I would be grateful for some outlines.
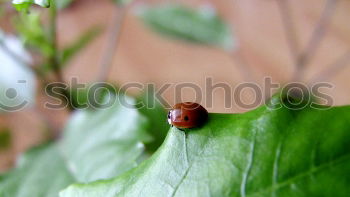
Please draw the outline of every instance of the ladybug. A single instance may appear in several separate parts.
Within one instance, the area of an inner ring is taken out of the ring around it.
[[[201,126],[207,121],[208,117],[208,113],[206,109],[199,104],[197,103],[189,102],[185,102],[183,103],[179,103],[174,106],[172,110],[169,111],[168,116],[168,123],[171,125],[176,127],[180,129],[184,129],[200,127]]]

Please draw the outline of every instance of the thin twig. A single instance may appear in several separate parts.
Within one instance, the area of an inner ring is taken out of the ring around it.
[[[350,50],[348,50],[340,57],[335,61],[328,66],[327,67],[327,68],[318,74],[313,79],[312,77],[311,84],[317,82],[322,82],[328,80],[336,75],[347,66],[350,64]]]
[[[56,0],[52,0],[50,1],[49,16],[49,36],[51,45],[52,53],[48,59],[48,63],[52,66],[54,72],[53,72],[57,80],[57,82],[64,84],[65,82],[61,64],[59,57],[59,54],[57,40],[57,15]],[[70,91],[66,89],[61,89],[62,97],[63,100],[67,99],[69,108],[67,109],[73,112],[74,108],[72,107],[72,103],[70,99]]]
[[[118,47],[120,41],[123,24],[128,8],[127,6],[125,7],[121,7],[115,6],[114,15],[112,21],[110,33],[108,37],[105,50],[102,56],[100,70],[101,68],[100,73],[97,79],[97,81],[98,81],[102,82],[107,80],[108,76],[109,73],[112,66],[114,56]]]
[[[253,74],[249,66],[249,65],[246,60],[243,56],[242,52],[239,48],[238,51],[233,51],[231,56],[236,65],[240,71],[240,72],[243,76],[243,79],[248,82],[249,81],[253,81],[254,78],[252,76]]]
[[[333,14],[335,10],[337,1],[339,0],[327,0],[327,1],[324,8],[322,12],[319,20],[313,31],[311,38],[303,51],[300,55],[298,59],[296,72],[293,78],[296,80],[299,80],[303,78],[302,74],[303,75],[305,67],[310,61],[319,47],[327,29],[330,22],[331,17]]]
[[[49,11],[49,23],[50,21],[49,32],[50,40],[51,44],[52,54],[49,58],[49,62],[51,65],[54,71],[54,73],[58,81],[64,83],[64,79],[63,75],[58,56],[57,43],[57,12],[55,0],[51,0],[51,3]]]
[[[288,2],[288,0],[277,0],[277,2],[279,10],[285,33],[289,48],[291,56],[293,60],[295,65],[297,64],[299,52],[299,48],[297,32],[293,22],[290,6]]]
[[[255,81],[255,79],[251,68],[249,63],[244,55],[244,51],[243,51],[241,46],[240,45],[239,47],[240,43],[237,48],[237,49],[230,51],[229,54],[232,59],[234,62],[236,67],[240,70],[240,74],[241,74],[244,81],[249,82]],[[239,37],[237,38],[233,31],[231,31],[233,40],[237,40],[238,43],[240,41]],[[232,24],[233,28],[235,25],[236,24]]]

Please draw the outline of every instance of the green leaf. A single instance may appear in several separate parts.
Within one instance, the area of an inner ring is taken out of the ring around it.
[[[81,35],[72,43],[68,46],[59,51],[60,61],[60,65],[59,65],[62,69],[66,67],[71,59],[75,56],[82,50],[101,33],[101,29],[98,27],[93,27]],[[39,39],[37,39],[38,42],[34,43],[34,39],[30,39],[26,38],[27,42],[26,43],[30,44],[39,48],[41,52],[47,56],[48,56],[53,52],[51,46],[49,42],[45,37],[45,35]],[[52,71],[54,69],[51,64],[47,63],[45,63],[40,66],[40,69],[41,73],[45,74]],[[40,42],[41,41],[39,40],[45,40],[44,42]],[[29,33],[24,33],[25,36]]]
[[[144,148],[142,141],[148,141],[149,137],[145,131],[147,120],[132,106],[127,107],[123,106],[121,100],[133,105],[135,100],[127,96],[120,95],[119,97],[109,97],[112,99],[116,98],[118,99],[113,106],[105,109],[76,111],[66,127],[62,141],[60,143],[61,150],[66,160],[69,164],[69,168],[79,182],[86,182],[103,179],[111,178],[136,166],[136,162],[143,152]]]
[[[59,9],[63,9],[69,6],[73,1],[74,0],[56,0],[55,3],[56,7]]]
[[[144,93],[144,94],[140,96],[139,101],[140,102],[145,106],[142,107],[140,106],[139,110],[144,116],[148,118],[150,123],[147,130],[149,134],[153,137],[153,140],[146,144],[146,147],[148,151],[152,153],[153,152],[157,150],[164,141],[169,128],[169,125],[167,121],[167,112],[158,100],[154,98],[154,92],[150,91],[148,93]]]
[[[191,42],[221,47],[227,50],[232,50],[236,47],[229,27],[219,16],[217,16],[214,12],[203,9],[196,10],[178,5],[164,5],[162,6],[152,7],[141,10],[141,16],[144,22],[155,31],[165,35]]]
[[[74,182],[74,178],[70,174],[66,167],[66,166],[55,145],[51,144],[32,149],[23,155],[15,169],[4,175],[0,179],[0,196],[3,197],[51,197],[58,196],[58,192],[70,184]]]
[[[25,49],[22,43],[16,37],[2,33],[0,29],[0,111],[17,111],[29,106],[33,105],[35,101],[36,87],[36,81],[34,73],[30,69],[27,65],[31,60],[31,56]]]
[[[7,128],[3,128],[1,129],[0,130],[0,151],[4,149],[6,149],[10,147],[11,145],[11,138],[12,138],[10,130]]]
[[[123,6],[128,4],[134,1],[132,0],[112,0],[118,5],[119,5]]]
[[[73,57],[84,48],[92,41],[101,33],[101,29],[97,27],[93,27],[81,35],[80,35],[78,39],[68,46],[63,49],[61,53],[61,64],[65,64]]]
[[[99,104],[97,103],[103,103],[104,97],[108,95],[109,94],[117,94],[117,93],[119,89],[117,85],[106,83],[101,83],[99,84],[95,83],[93,84],[89,84],[84,87],[79,87],[79,85],[74,86],[70,87],[70,100],[72,109],[88,109],[99,108]]]
[[[293,110],[286,107],[278,108],[279,103],[274,98],[270,104],[244,114],[210,114],[208,122],[203,127],[184,131],[172,127],[163,145],[151,158],[132,170],[112,180],[95,182],[87,184],[75,184],[62,191],[60,197],[82,197],[149,196],[231,196],[254,197],[270,196],[289,197],[293,196],[342,197],[348,196],[350,192],[350,106],[316,109],[308,106],[301,110]]]
[[[32,4],[36,4],[42,7],[48,8],[49,6],[50,8],[50,0],[12,0],[12,3],[17,10],[19,10],[19,11],[28,9]]]
[[[29,13],[20,13],[18,17],[16,18],[15,19],[13,23],[21,39],[24,44],[39,52],[44,56],[47,57],[51,56],[54,52],[52,48],[50,40],[44,26],[41,21],[39,12],[33,10]]]

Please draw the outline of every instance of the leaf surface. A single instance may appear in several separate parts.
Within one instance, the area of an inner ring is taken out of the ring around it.
[[[58,192],[68,185],[74,182],[74,179],[71,175],[66,167],[62,158],[56,146],[52,144],[41,146],[42,147],[33,148],[21,157],[17,167],[0,178],[0,196],[3,197],[51,197],[57,196]]]
[[[122,106],[122,101],[130,104],[134,104],[135,100],[127,96],[121,96],[119,97],[111,97],[112,101],[115,99],[115,104],[104,109],[93,110],[89,109],[76,111],[66,127],[63,138],[60,143],[60,148],[69,165],[69,168],[79,182],[88,182],[96,180],[111,178],[136,166],[136,162],[143,152],[145,147],[142,142],[150,140],[145,130],[148,123],[146,118],[139,113],[135,108]],[[119,99],[124,97],[123,101]]]
[[[350,192],[350,124],[350,107],[346,106],[326,109],[314,109],[309,106],[301,110],[293,110],[286,107],[275,109],[279,102],[273,102],[268,106],[263,106],[250,112],[242,114],[210,114],[208,123],[201,128],[193,129],[184,132],[173,127],[170,131],[163,145],[151,158],[132,170],[112,180],[95,182],[87,184],[75,184],[62,191],[60,197],[139,196],[240,196],[244,197],[279,196],[285,197],[316,196],[322,197],[333,196],[346,197]]]

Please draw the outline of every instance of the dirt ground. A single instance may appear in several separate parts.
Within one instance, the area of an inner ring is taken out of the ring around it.
[[[234,86],[245,81],[231,54],[219,49],[187,43],[166,38],[154,33],[142,24],[131,9],[127,15],[122,30],[121,40],[114,58],[113,66],[109,75],[109,81],[124,84],[128,82],[154,83],[159,87],[167,83],[173,84],[164,94],[169,103],[174,104],[174,84],[183,82],[191,82],[204,88],[206,77],[211,77],[215,83],[222,81]],[[235,33],[235,37],[239,40],[240,52],[248,64],[251,71],[250,75],[257,84],[262,85],[264,77],[270,76],[274,82],[284,84],[291,80],[294,71],[293,58],[291,57],[282,23],[281,15],[278,8],[277,0],[223,0],[207,1],[193,0],[187,1],[177,1],[194,7],[205,4],[212,4],[223,18],[231,24]],[[112,15],[115,10],[109,0],[79,0],[71,7],[61,12],[59,16],[59,42],[62,47],[71,42],[87,29],[96,25],[103,27],[104,32],[77,56],[64,71],[65,80],[69,81],[72,77],[77,77],[80,82],[93,82],[100,70],[101,57],[105,46]],[[339,0],[335,14],[321,44],[306,69],[306,79],[310,79],[326,68],[349,49],[350,41],[350,1]],[[36,111],[23,111],[5,115],[0,115],[0,126],[11,128],[13,135],[13,146],[8,150],[0,153],[0,172],[5,170],[13,164],[15,156],[29,147],[42,141],[44,129],[43,116]],[[303,49],[310,38],[317,23],[326,1],[314,0],[289,0],[294,24],[297,29],[299,48]],[[335,105],[349,104],[350,100],[349,78],[350,70],[350,65],[328,81],[334,85],[334,89],[326,91],[332,96]],[[241,109],[236,106],[226,109],[224,105],[224,91],[220,90],[214,91],[213,102],[213,107],[209,109],[210,112],[233,113],[245,111],[249,109]],[[69,115],[66,111],[51,111],[43,110],[45,115],[50,119],[57,129],[62,128]],[[194,94],[192,90],[185,90],[184,100],[194,100]],[[10,31],[9,21],[5,17],[0,24],[2,28]],[[248,101],[252,99],[252,95],[247,91],[245,98]],[[39,103],[43,103],[43,99],[39,98]],[[162,1],[149,1],[155,3]]]

